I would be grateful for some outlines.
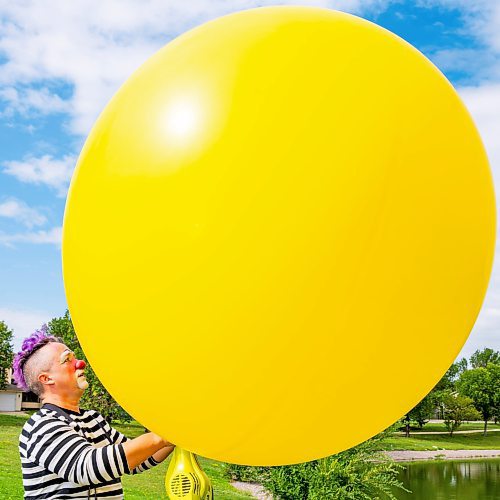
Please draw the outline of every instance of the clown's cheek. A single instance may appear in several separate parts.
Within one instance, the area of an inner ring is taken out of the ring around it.
[[[79,388],[83,390],[87,388],[89,384],[88,384],[87,380],[83,378],[79,378],[77,381],[77,384]]]

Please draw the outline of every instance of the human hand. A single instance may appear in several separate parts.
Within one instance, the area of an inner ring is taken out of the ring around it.
[[[165,439],[161,436],[154,433],[150,433],[154,435],[163,446],[164,447],[169,447],[174,448],[175,446],[174,444]]]

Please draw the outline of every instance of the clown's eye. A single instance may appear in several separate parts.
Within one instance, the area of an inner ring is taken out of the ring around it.
[[[74,353],[70,352],[63,357],[62,356],[61,364],[63,364],[69,361],[71,361],[76,358],[75,357]]]

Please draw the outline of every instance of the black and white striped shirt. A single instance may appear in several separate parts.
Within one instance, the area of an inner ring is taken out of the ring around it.
[[[133,470],[129,470],[122,443],[127,440],[125,436],[110,426],[98,412],[91,410],[82,410],[78,413],[66,409],[62,412],[43,407],[24,424],[20,437],[19,449],[20,451],[25,499],[71,499],[94,498],[123,499],[123,493],[120,477],[124,474],[135,474],[150,468],[158,463],[151,457]]]

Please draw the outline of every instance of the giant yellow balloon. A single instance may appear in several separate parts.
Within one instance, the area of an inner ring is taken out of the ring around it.
[[[476,319],[487,287],[494,249],[495,218],[494,195],[486,155],[472,120],[450,83],[421,53],[391,33],[360,18],[321,8],[275,7],[245,11],[217,19],[178,37],[153,56],[124,84],[100,116],[83,149],[70,187],[63,230],[63,268],[68,303],[81,344],[100,379],[123,407],[147,427],[182,447],[205,456],[234,463],[275,465],[308,461],[349,448],[387,427],[419,401],[441,377],[460,350]]]

